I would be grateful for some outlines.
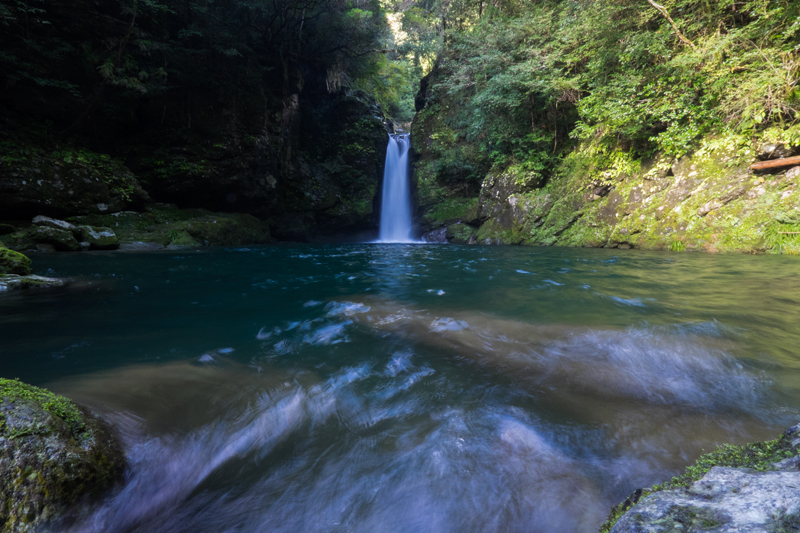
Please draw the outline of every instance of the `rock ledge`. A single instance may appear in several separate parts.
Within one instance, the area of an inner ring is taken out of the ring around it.
[[[683,475],[663,485],[639,491],[613,510],[611,519],[600,529],[604,532],[619,533],[641,533],[710,531],[722,533],[743,532],[779,532],[800,531],[800,458],[797,454],[800,443],[800,425],[790,428],[780,439],[741,446],[725,446],[703,457]]]

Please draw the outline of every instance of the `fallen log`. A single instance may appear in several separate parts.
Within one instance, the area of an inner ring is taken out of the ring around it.
[[[796,165],[800,165],[800,156],[764,161],[755,163],[750,166],[750,170],[761,170],[771,168],[776,168],[780,167]]]

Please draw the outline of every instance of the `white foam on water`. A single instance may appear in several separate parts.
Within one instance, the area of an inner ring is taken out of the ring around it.
[[[434,320],[428,329],[433,332],[458,331],[469,328],[469,324],[462,320],[457,320],[447,317],[442,317]]]

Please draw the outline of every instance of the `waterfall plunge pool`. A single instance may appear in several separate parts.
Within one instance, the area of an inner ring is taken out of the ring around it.
[[[37,274],[75,277],[81,281],[67,289],[4,294],[0,299],[0,375],[51,388],[101,412],[122,435],[131,464],[124,484],[106,498],[83,509],[80,520],[61,531],[192,532],[407,532],[596,531],[611,507],[635,489],[668,479],[715,445],[771,438],[798,421],[800,378],[798,311],[800,288],[796,258],[653,253],[586,249],[375,245],[249,247],[177,252],[35,255]]]

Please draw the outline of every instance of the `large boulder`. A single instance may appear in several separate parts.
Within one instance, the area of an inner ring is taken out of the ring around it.
[[[28,257],[18,252],[10,250],[0,245],[0,274],[5,274],[28,275],[31,271],[31,262]]]
[[[800,146],[794,146],[779,142],[777,143],[768,143],[761,146],[757,154],[757,159],[762,161],[767,160],[778,159],[790,157],[800,154]]]
[[[779,439],[740,446],[726,446],[703,457],[683,475],[661,486],[640,490],[612,511],[612,519],[600,530],[613,533],[647,533],[705,531],[732,533],[742,531],[775,532],[800,531],[800,459],[797,455],[800,442],[800,426],[792,427]]]
[[[78,231],[76,227],[69,222],[48,217],[39,215],[33,218],[32,223],[37,226],[49,227],[69,231],[74,234]]]
[[[119,248],[120,244],[118,237],[111,228],[103,227],[94,227],[86,225],[78,226],[81,242],[89,243],[91,249],[104,250],[110,250]]]
[[[105,423],[69,400],[45,390],[16,381],[0,378],[0,521],[2,533],[32,532],[41,524],[55,520],[64,515],[70,505],[83,498],[98,495],[107,489],[122,475],[125,463],[122,449]]]
[[[38,245],[42,244],[51,245],[58,251],[81,251],[81,246],[79,242],[75,237],[72,231],[46,226],[31,226],[31,227],[3,238],[9,248],[16,250],[25,250],[36,249]]]

